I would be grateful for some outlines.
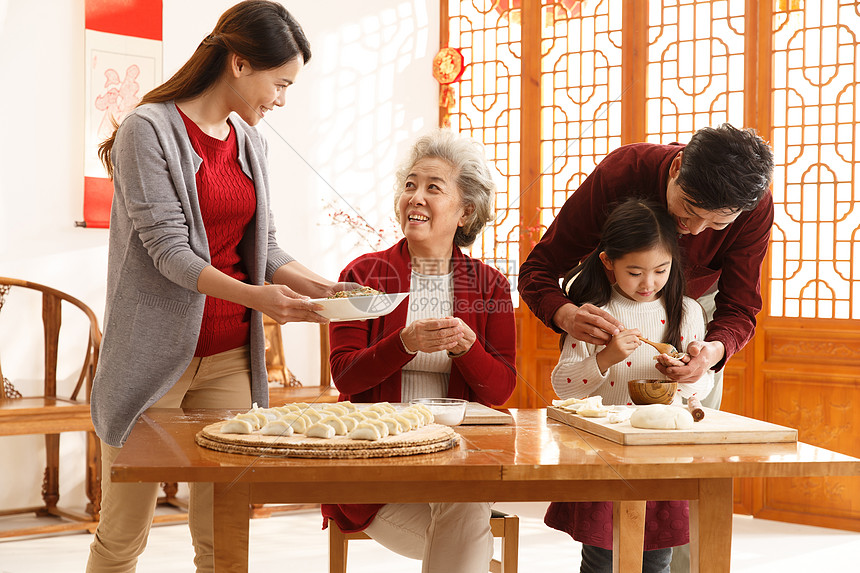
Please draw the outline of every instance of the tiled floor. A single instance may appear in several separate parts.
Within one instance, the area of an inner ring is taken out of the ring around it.
[[[860,571],[860,533],[855,533],[759,520],[736,515],[733,522],[732,572],[745,573],[848,572]],[[283,571],[308,573],[328,571],[327,552],[327,534],[321,530],[321,519],[317,511],[284,513],[267,519],[256,519],[251,522],[250,572]],[[519,566],[522,573],[562,572],[577,573],[579,568],[579,547],[570,538],[543,525],[542,518],[546,503],[496,504],[496,508],[521,516]],[[48,573],[83,572],[91,536],[84,533],[35,539],[0,540],[0,573]],[[187,525],[155,526],[150,536],[149,545],[138,566],[138,573],[186,573],[192,570],[192,552]],[[400,557],[370,541],[350,543],[349,573],[416,573],[421,570],[418,562]]]

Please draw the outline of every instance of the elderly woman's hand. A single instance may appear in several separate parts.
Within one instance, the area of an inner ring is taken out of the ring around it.
[[[467,344],[470,348],[475,336],[458,318],[449,317],[447,318],[436,318],[416,320],[402,330],[400,336],[406,350],[412,353],[420,351],[428,353],[446,350],[453,351],[465,336],[464,327],[471,333],[472,341]]]
[[[448,350],[448,354],[452,356],[458,356],[467,353],[476,340],[476,335],[468,325],[461,319],[457,318],[460,328],[463,332],[463,336],[454,347]]]

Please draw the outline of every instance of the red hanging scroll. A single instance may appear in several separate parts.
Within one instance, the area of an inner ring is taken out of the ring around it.
[[[125,115],[138,104],[142,96],[162,82],[162,0],[86,0],[85,15],[86,39],[86,109],[83,220],[76,225],[85,227],[108,228],[113,187],[97,155],[97,145],[112,133],[113,121],[120,122]]]

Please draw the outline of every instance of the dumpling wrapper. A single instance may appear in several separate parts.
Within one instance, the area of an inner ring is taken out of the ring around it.
[[[336,435],[346,435],[348,431],[348,427],[342,419],[338,417],[333,415],[329,415],[321,419],[318,423],[322,424],[326,424],[334,428]]]
[[[338,402],[337,405],[343,407],[347,408],[348,412],[354,412],[358,410],[358,407],[354,404],[349,401],[341,401],[343,402]]]
[[[379,419],[381,416],[380,412],[373,410],[365,410],[361,412],[365,417],[365,418],[369,420],[372,419]]]
[[[378,428],[375,425],[368,422],[361,422],[349,433],[347,437],[354,440],[361,440],[376,441],[381,438]]]
[[[225,422],[220,429],[221,433],[230,434],[250,434],[253,430],[251,423],[245,420],[233,418]]]
[[[634,428],[664,430],[685,430],[694,428],[694,420],[691,413],[686,409],[681,407],[659,404],[652,404],[650,405],[641,406],[630,416],[630,423]]]
[[[266,435],[285,436],[283,437],[291,436],[294,432],[293,427],[282,419],[278,419],[269,422],[260,429],[260,434]]]
[[[327,439],[332,439],[335,435],[335,428],[327,424],[318,422],[314,423],[306,430],[305,435],[308,437],[313,437]]]

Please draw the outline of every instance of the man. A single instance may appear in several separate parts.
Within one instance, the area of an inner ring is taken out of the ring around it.
[[[769,190],[773,169],[773,155],[768,145],[751,130],[739,130],[726,123],[716,128],[704,128],[696,132],[686,146],[639,143],[623,146],[610,153],[567,200],[556,218],[521,267],[518,291],[533,313],[556,332],[565,331],[580,341],[604,345],[624,326],[614,317],[590,304],[578,307],[565,297],[559,286],[559,279],[598,246],[601,228],[613,205],[629,197],[647,197],[661,202],[676,220],[684,262],[688,296],[699,299],[706,311],[712,305],[707,333],[703,341],[691,341],[685,348],[690,360],[683,366],[657,366],[667,377],[682,382],[696,382],[709,367],[719,372],[732,355],[740,350],[753,337],[757,313],[761,310],[760,273],[773,221],[773,199]],[[722,393],[722,375],[711,393],[703,404],[719,409]]]

